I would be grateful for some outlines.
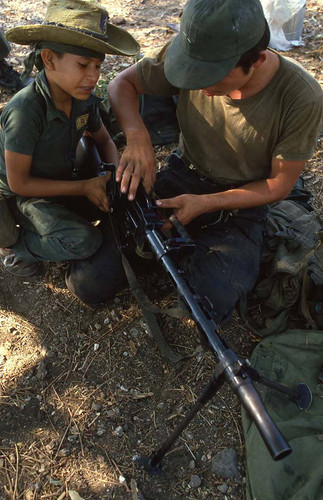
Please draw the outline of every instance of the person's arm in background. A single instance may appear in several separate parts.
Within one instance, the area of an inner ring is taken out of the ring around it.
[[[145,190],[149,193],[155,181],[156,175],[156,169],[154,151],[151,142],[149,133],[144,124],[139,112],[138,96],[144,93],[138,81],[135,64],[118,75],[115,79],[111,81],[108,87],[108,94],[111,105],[116,118],[125,135],[127,144],[124,152],[121,158],[117,172],[117,181],[121,181],[121,190],[125,193],[129,190],[129,199],[134,199],[138,185],[142,179]]]

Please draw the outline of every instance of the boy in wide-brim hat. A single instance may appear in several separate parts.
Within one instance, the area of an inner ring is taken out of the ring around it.
[[[118,163],[118,156],[116,148],[101,120],[98,108],[98,99],[92,94],[100,74],[100,68],[106,53],[133,56],[138,53],[139,45],[130,34],[110,23],[107,11],[91,2],[80,0],[50,0],[43,24],[14,27],[6,32],[7,39],[12,42],[31,45],[32,50],[25,63],[27,77],[35,64],[40,71],[34,82],[14,96],[3,111],[1,118],[0,145],[0,197],[5,198],[20,228],[17,241],[8,243],[0,237],[0,247],[12,246],[1,250],[4,266],[8,271],[21,276],[31,275],[37,270],[39,261],[63,261],[88,258],[99,249],[103,238],[100,228],[91,224],[91,218],[100,219],[109,209],[106,188],[107,176],[80,179],[76,170],[76,152],[79,141],[85,132],[91,136],[97,146],[103,161]],[[86,217],[79,215],[81,200],[86,206]],[[1,222],[7,227],[6,221]]]

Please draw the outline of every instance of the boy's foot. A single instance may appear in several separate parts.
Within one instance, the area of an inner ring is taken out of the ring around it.
[[[0,249],[0,255],[1,259],[4,269],[8,271],[11,274],[21,277],[29,277],[37,273],[39,269],[39,263],[37,262],[25,261],[15,256],[14,252],[6,249]]]
[[[1,59],[0,62],[0,86],[9,89],[15,90],[19,90],[25,87],[31,81],[25,82],[21,81],[19,73],[12,68],[12,66],[7,63],[5,59]]]

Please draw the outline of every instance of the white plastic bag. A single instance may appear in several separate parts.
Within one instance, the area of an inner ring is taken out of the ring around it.
[[[292,45],[300,45],[300,35],[294,40],[288,40],[285,35],[283,28],[283,25],[293,19],[297,20],[295,16],[302,15],[306,0],[261,0],[265,16],[269,25],[271,35],[270,46],[278,50],[289,50]]]

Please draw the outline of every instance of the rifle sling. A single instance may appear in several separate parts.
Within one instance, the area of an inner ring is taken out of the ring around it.
[[[128,280],[130,289],[135,296],[141,308],[149,330],[149,332],[154,338],[161,352],[171,363],[175,364],[182,360],[183,358],[173,351],[169,346],[157,322],[155,314],[160,313],[166,314],[172,317],[179,318],[187,317],[186,313],[178,308],[161,309],[156,305],[151,302],[140,285],[132,268],[128,260],[122,252],[121,252],[123,267]]]

